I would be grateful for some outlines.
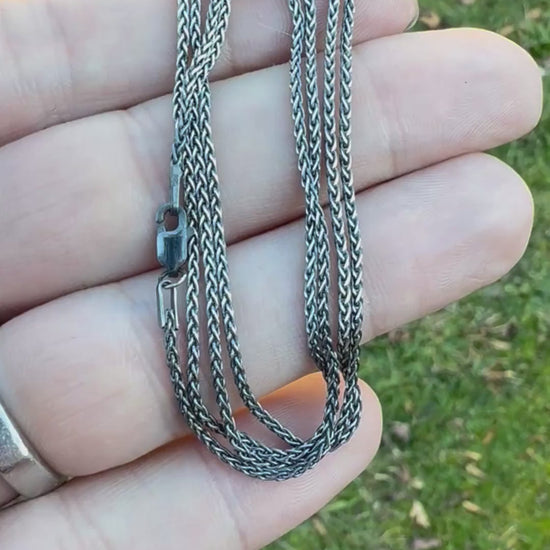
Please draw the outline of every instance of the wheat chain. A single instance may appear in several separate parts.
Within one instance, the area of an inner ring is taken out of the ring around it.
[[[320,90],[317,44],[318,24],[316,0],[288,0],[293,27],[290,60],[291,103],[298,167],[305,200],[305,235],[306,255],[304,279],[305,327],[309,352],[328,387],[322,422],[309,439],[301,439],[265,410],[256,398],[244,370],[231,291],[218,173],[211,124],[211,93],[209,76],[221,54],[230,18],[231,0],[209,0],[205,16],[201,12],[201,0],[178,0],[178,27],[177,60],[173,104],[175,138],[171,158],[170,199],[156,214],[158,259],[165,269],[157,285],[159,322],[163,330],[166,358],[179,409],[197,438],[225,463],[250,476],[266,480],[284,480],[301,475],[351,438],[359,423],[361,408],[358,373],[363,307],[361,238],[355,201],[351,155],[352,45],[355,0],[328,0],[322,71],[323,86]],[[229,386],[234,385],[245,408],[281,441],[281,447],[270,447],[237,428]],[[205,381],[200,378],[201,355],[206,351],[216,410],[212,413],[203,397]],[[331,241],[334,252],[337,299],[337,330],[331,329]],[[179,290],[185,289],[185,333],[180,340]],[[323,209],[322,174],[324,169],[329,208]],[[202,343],[200,322],[206,320],[207,343]],[[184,371],[180,354],[180,344],[185,354]],[[177,227],[167,228],[171,217]],[[226,377],[228,361],[232,376]]]

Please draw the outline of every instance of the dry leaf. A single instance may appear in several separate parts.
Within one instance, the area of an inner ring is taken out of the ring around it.
[[[415,522],[415,524],[423,528],[427,528],[430,527],[430,521],[425,509],[423,505],[420,501],[414,500],[409,515],[411,519]]]
[[[326,528],[325,526],[320,519],[316,518],[313,518],[312,523],[314,528],[320,536],[325,537],[326,537],[328,533]]]
[[[391,433],[395,438],[404,443],[409,443],[411,436],[411,432],[410,425],[406,423],[398,422],[394,422],[391,429]]]
[[[492,370],[488,369],[483,372],[484,378],[489,382],[501,382],[507,380],[513,380],[516,376],[514,371],[510,370],[503,370],[505,371],[497,370]]]
[[[529,10],[526,14],[526,19],[534,21],[540,19],[542,15],[542,9],[540,8],[536,8]]]
[[[479,479],[483,479],[485,477],[485,473],[474,464],[470,463],[466,465],[466,470],[468,474]]]
[[[512,25],[508,25],[499,30],[499,34],[500,34],[505,37],[507,37],[511,35],[515,30],[515,27]]]
[[[420,478],[413,478],[410,483],[410,486],[414,489],[418,490],[422,490],[424,488],[425,484]]]
[[[510,342],[499,340],[493,340],[492,339],[491,344],[494,349],[498,351],[507,351],[511,350],[512,347]]]
[[[401,343],[410,340],[410,332],[402,328],[398,328],[393,330],[389,332],[387,336],[389,341],[393,344],[394,343]]]
[[[482,458],[482,456],[480,453],[473,451],[466,451],[463,453],[466,458],[475,462],[479,462]]]
[[[470,501],[466,500],[462,502],[462,504],[463,508],[467,511],[474,514],[482,514],[483,512],[481,508],[477,505]]]
[[[439,15],[433,11],[429,11],[420,17],[420,21],[430,29],[434,30],[438,28],[441,24],[441,19]]]
[[[492,430],[491,430],[487,432],[482,441],[483,446],[484,445],[488,445],[493,440],[495,436],[495,432]]]
[[[412,546],[412,550],[432,550],[442,547],[442,542],[438,539],[415,539]]]

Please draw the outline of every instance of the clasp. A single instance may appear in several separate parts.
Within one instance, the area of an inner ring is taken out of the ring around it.
[[[157,257],[159,262],[166,270],[168,274],[175,275],[179,273],[183,265],[187,259],[187,254],[188,230],[186,213],[181,206],[175,206],[171,204],[164,204],[158,211],[156,216],[157,230]],[[174,216],[177,223],[176,229],[169,230],[166,225],[168,216]]]
[[[185,282],[187,275],[185,274],[178,277],[171,277],[168,273],[164,273],[158,280],[157,289],[157,303],[158,319],[159,325],[162,329],[166,328],[169,313],[172,313],[174,318],[174,326],[175,330],[179,330],[178,295],[178,288]]]

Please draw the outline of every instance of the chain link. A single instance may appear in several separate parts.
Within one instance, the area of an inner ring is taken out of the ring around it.
[[[350,440],[360,420],[361,404],[357,375],[363,310],[362,250],[353,183],[351,148],[352,42],[355,0],[329,0],[324,51],[323,90],[319,89],[316,0],[288,0],[293,27],[290,66],[291,103],[298,165],[305,199],[305,231],[306,257],[304,278],[305,326],[309,351],[328,388],[322,423],[308,440],[297,437],[261,406],[249,385],[243,363],[231,293],[218,173],[211,126],[211,99],[209,74],[220,56],[229,22],[231,0],[210,0],[203,22],[201,15],[201,0],[179,0],[177,60],[173,105],[175,139],[172,151],[171,202],[162,206],[157,217],[159,259],[166,269],[158,283],[159,320],[163,329],[167,363],[179,408],[195,435],[224,462],[247,475],[266,480],[283,480],[298,476],[315,466],[324,456]],[[283,448],[269,447],[237,428],[229,395],[229,382],[235,386],[246,409],[283,442]],[[204,400],[200,374],[201,352],[207,348],[210,379],[216,398],[216,413],[210,412]],[[177,288],[186,284],[185,375],[178,348],[179,329]],[[331,328],[331,241],[335,252],[338,307],[336,339]],[[323,208],[321,184],[323,164],[327,183],[330,225]],[[178,227],[170,232],[164,219],[169,213],[178,218]],[[206,318],[207,346],[202,346],[200,319]],[[225,379],[224,357],[228,358],[232,380]],[[180,202],[180,188],[183,192],[184,211]]]

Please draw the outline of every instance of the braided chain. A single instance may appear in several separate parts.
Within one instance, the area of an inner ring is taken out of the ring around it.
[[[158,259],[166,269],[158,283],[159,322],[164,332],[166,359],[179,408],[197,438],[225,463],[250,476],[266,480],[284,480],[298,476],[315,466],[325,455],[347,442],[357,428],[361,410],[358,371],[363,305],[361,241],[353,185],[351,147],[352,45],[355,0],[329,0],[324,57],[322,109],[318,79],[316,0],[288,0],[293,26],[290,65],[291,102],[298,165],[305,199],[305,231],[306,257],[304,278],[305,326],[309,351],[328,388],[322,423],[308,440],[297,437],[261,406],[249,385],[243,363],[231,293],[218,173],[211,124],[211,96],[209,74],[220,56],[230,17],[230,0],[210,0],[203,22],[200,0],[179,0],[177,58],[173,104],[175,138],[172,150],[171,201],[158,210]],[[283,448],[269,447],[238,429],[234,419],[223,358],[228,358],[233,383],[246,409],[283,442]],[[179,329],[178,288],[186,286],[186,365],[184,374],[178,344]],[[201,351],[206,349],[217,411],[213,415],[203,398],[205,381],[200,378]],[[336,340],[331,328],[331,241],[335,251],[338,306]],[[323,208],[321,187],[323,163],[327,181],[329,225]],[[202,346],[201,317],[206,319],[207,346]],[[177,229],[167,230],[167,215],[177,218]]]

